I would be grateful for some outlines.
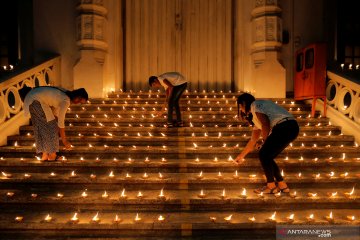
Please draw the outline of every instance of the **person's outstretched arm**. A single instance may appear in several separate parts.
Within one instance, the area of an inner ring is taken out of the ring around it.
[[[255,129],[252,131],[252,135],[251,138],[245,147],[242,151],[237,157],[234,161],[237,163],[241,163],[249,152],[253,151],[257,141],[260,137],[261,131],[261,129]]]

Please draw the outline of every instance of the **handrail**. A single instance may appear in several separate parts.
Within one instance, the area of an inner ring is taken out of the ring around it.
[[[351,81],[331,71],[327,71],[328,78],[330,79],[327,84],[326,93],[328,104],[332,106],[344,115],[359,124],[360,124],[360,85],[353,81]]]
[[[0,125],[7,121],[17,114],[22,110],[22,103],[18,91],[20,89],[25,85],[30,87],[48,85],[54,85],[59,83],[60,69],[60,56],[53,58],[28,70],[10,78],[0,83]]]

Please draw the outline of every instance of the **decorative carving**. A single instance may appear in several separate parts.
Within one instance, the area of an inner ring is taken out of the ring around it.
[[[259,7],[264,5],[264,0],[256,0],[255,5],[255,7]]]
[[[275,20],[277,19],[271,18],[266,18],[266,41],[276,41],[277,39],[275,38],[276,34],[276,29],[275,24],[276,24]]]

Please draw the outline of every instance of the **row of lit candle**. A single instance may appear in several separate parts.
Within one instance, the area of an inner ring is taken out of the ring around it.
[[[267,222],[277,222],[282,223],[280,222],[293,223],[295,220],[295,214],[291,213],[285,220],[280,220],[276,218],[277,212],[275,211],[270,217],[263,219]],[[335,223],[335,218],[331,210],[329,214],[324,216],[324,219],[330,223]],[[76,211],[72,216],[68,222],[75,223],[79,223],[80,221],[78,213]],[[99,211],[92,217],[90,222],[95,223],[100,223],[101,219],[100,218]],[[316,221],[315,216],[312,212],[310,215],[306,216],[306,222],[312,223]],[[225,222],[234,222],[233,213],[223,218]],[[53,222],[54,218],[49,214],[47,214],[42,221],[47,222]],[[352,222],[356,220],[356,217],[353,215],[348,215],[343,219]],[[133,219],[134,222],[139,222],[143,220],[138,212]],[[113,223],[119,223],[123,220],[116,214],[114,220],[113,218]],[[160,215],[155,219],[159,222],[164,222],[166,217]],[[22,216],[16,216],[15,219],[16,222],[22,222],[25,218]],[[217,222],[218,217],[214,216],[210,216],[209,219],[212,222]],[[253,222],[257,221],[254,215],[248,218],[248,221]],[[148,218],[146,221],[148,222]]]

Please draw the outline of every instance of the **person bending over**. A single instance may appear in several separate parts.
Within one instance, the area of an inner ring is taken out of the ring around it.
[[[267,182],[266,186],[255,190],[256,194],[261,192],[272,194],[279,192],[289,193],[290,191],[280,172],[279,168],[274,159],[293,141],[297,138],[299,131],[299,126],[292,114],[280,106],[269,100],[256,100],[251,94],[243,93],[237,98],[238,112],[238,116],[247,121],[253,127],[251,139],[234,161],[239,164],[243,161],[247,154],[257,148],[259,149],[259,157]],[[241,112],[239,112],[239,106]]]
[[[177,72],[168,72],[162,74],[158,76],[153,76],[149,77],[149,83],[150,87],[157,88],[163,87],[166,92],[166,101],[162,109],[156,116],[160,116],[164,113],[166,106],[168,110],[167,113],[167,123],[165,126],[169,128],[172,127],[182,127],[184,124],[181,117],[181,113],[179,103],[181,96],[185,90],[187,86],[187,82],[183,75]],[[176,117],[177,117],[176,122],[173,122],[173,111],[175,107]]]
[[[42,161],[52,161],[57,160],[57,153],[59,150],[59,133],[66,149],[71,149],[71,144],[67,141],[65,133],[65,115],[70,103],[76,104],[81,103],[85,103],[88,99],[88,94],[84,88],[77,89],[72,91],[63,90],[59,88],[47,86],[42,86],[40,87],[36,87],[32,89],[25,95],[24,102],[24,112],[25,116],[30,115],[34,131],[34,135],[36,146],[36,152],[38,153],[42,152]]]

